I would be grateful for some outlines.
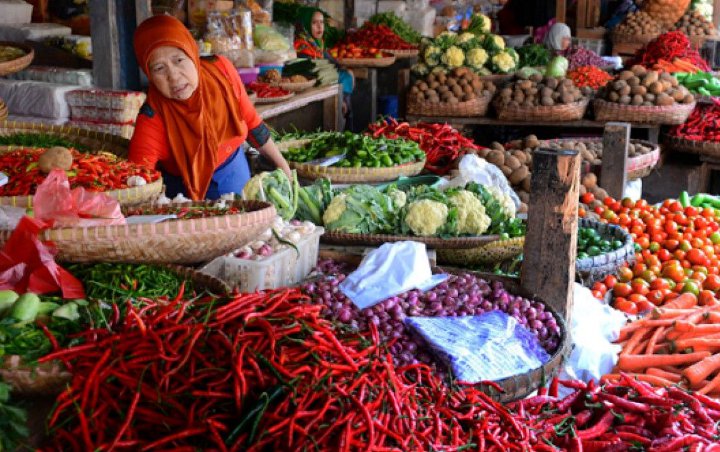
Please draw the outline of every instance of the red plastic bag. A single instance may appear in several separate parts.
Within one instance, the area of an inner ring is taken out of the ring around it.
[[[45,222],[24,216],[0,252],[0,289],[11,289],[19,293],[31,292],[38,294],[43,294],[61,291],[64,299],[77,299],[86,297],[81,282],[54,261],[54,251],[41,242],[38,236],[40,232],[49,226]]]
[[[51,227],[87,227],[105,225],[126,224],[125,219],[121,211],[118,201],[101,192],[91,192],[79,187],[71,190],[67,177],[64,171],[56,169],[49,174],[45,180],[37,189],[33,201],[34,217],[40,220],[49,223]]]

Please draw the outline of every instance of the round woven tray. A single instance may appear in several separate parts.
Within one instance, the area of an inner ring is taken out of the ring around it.
[[[255,104],[269,104],[281,102],[289,99],[293,97],[295,94],[294,92],[290,92],[289,94],[282,96],[262,98],[263,97],[257,97],[254,101]]]
[[[627,262],[632,263],[635,261],[635,254],[634,243],[631,235],[618,226],[604,223],[594,220],[582,218],[579,221],[578,227],[590,227],[596,229],[603,237],[614,240],[620,240],[625,244],[620,249],[600,255],[576,260],[576,277],[582,281],[584,285],[588,286],[610,274],[614,273]]]
[[[282,82],[277,85],[282,89],[293,92],[300,92],[311,88],[316,85],[317,79],[311,79],[304,82]]]
[[[436,249],[438,262],[442,264],[446,264],[463,267],[472,266],[480,264],[489,264],[501,262],[515,257],[522,254],[525,241],[525,237],[518,237],[513,239],[503,240],[499,240],[476,248],[460,249]]]
[[[234,201],[232,205],[245,208],[246,212],[234,215],[227,215],[204,218],[171,220],[153,224],[118,225],[82,228],[62,228],[43,231],[40,238],[53,243],[58,252],[57,260],[69,262],[110,262],[191,264],[205,262],[238,248],[251,241],[270,226],[276,217],[276,210],[271,204],[251,201]],[[13,232],[3,229],[0,233],[0,247],[4,244]],[[214,201],[183,204],[186,205],[212,205]],[[143,206],[153,207],[152,203]]]
[[[428,247],[436,249],[459,249],[476,248],[482,245],[499,240],[499,235],[494,235],[476,236],[445,238],[431,236],[426,237],[402,235],[380,234],[354,234],[332,231],[326,231],[321,237],[322,243],[342,245],[372,246],[381,245],[385,243],[404,241],[413,241],[426,244]]]
[[[622,33],[612,33],[612,41],[615,43],[645,44],[647,44],[659,36],[659,34],[630,35]]]
[[[664,124],[671,125],[675,125],[684,123],[695,108],[696,102],[689,104],[677,104],[670,106],[652,106],[654,107],[624,105],[599,99],[595,99],[593,105],[595,119],[602,122],[611,121],[623,121],[635,123]]]
[[[333,183],[364,183],[387,182],[395,180],[400,177],[409,177],[414,176],[420,173],[424,167],[425,163],[425,158],[421,161],[390,167],[379,168],[349,167],[318,166],[303,163],[289,162],[290,169],[295,169],[300,177],[313,180],[321,178],[327,178]]]
[[[460,102],[454,104],[438,102],[437,103],[412,101],[408,100],[407,105],[408,114],[427,116],[473,117],[481,117],[486,115],[493,95],[489,95],[468,101]]]
[[[551,106],[521,107],[514,108],[500,107],[496,106],[499,120],[514,121],[522,121],[526,122],[535,121],[569,121],[582,119],[588,106],[589,100],[585,99],[574,103]]]
[[[481,390],[500,403],[507,403],[525,398],[558,375],[564,363],[569,357],[572,350],[572,342],[564,319],[539,297],[522,288],[516,279],[486,273],[470,272],[465,270],[448,268],[438,268],[438,270],[453,274],[471,273],[490,281],[501,281],[504,285],[506,290],[514,295],[519,295],[534,301],[539,301],[545,304],[547,310],[552,313],[560,329],[561,338],[559,347],[552,355],[549,361],[537,368],[525,373],[495,381],[504,391],[499,393],[494,387],[487,385],[477,385]]]
[[[345,67],[349,68],[360,67],[386,67],[392,65],[397,58],[393,55],[385,57],[379,58],[368,58],[346,59],[337,59],[339,65]]]
[[[5,103],[1,100],[0,101],[0,122],[3,121],[5,121],[8,115],[8,109]]]
[[[407,49],[401,50],[387,49],[383,49],[380,51],[394,55],[396,59],[400,59],[416,57],[419,53],[419,49]]]
[[[720,158],[720,142],[692,140],[676,137],[668,136],[667,139],[668,144],[673,150],[683,152],[702,155],[716,158]]]
[[[10,61],[0,62],[0,77],[18,72],[24,69],[30,65],[34,57],[34,51],[32,47],[27,45],[14,42],[0,41],[0,46],[5,46],[18,48],[25,51],[25,55]]]

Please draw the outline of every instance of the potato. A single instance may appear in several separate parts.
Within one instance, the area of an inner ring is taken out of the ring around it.
[[[583,185],[589,189],[594,188],[597,184],[597,176],[593,173],[588,173],[583,176],[581,181],[582,185]]]
[[[619,92],[623,89],[629,85],[623,80],[618,80],[613,83],[612,87],[615,91]]]
[[[670,96],[664,93],[660,93],[662,94],[657,95],[655,102],[656,106],[670,106],[674,104],[675,100]]]
[[[529,172],[528,168],[525,166],[521,166],[512,172],[509,176],[509,180],[511,184],[515,185],[521,182],[528,176]]]
[[[513,170],[514,170],[522,166],[521,163],[515,156],[511,155],[506,155],[505,158],[505,162],[506,166],[507,166]]]
[[[512,156],[516,158],[520,163],[521,164],[525,164],[527,160],[527,157],[524,151],[520,150],[516,150],[512,152]]]
[[[634,75],[638,76],[642,76],[646,74],[647,73],[647,69],[643,66],[639,65],[633,65],[630,69],[630,70]]]
[[[524,140],[524,147],[527,148],[534,148],[538,146],[539,145],[539,141],[536,135],[532,134],[527,136]],[[529,156],[530,152],[527,152],[528,156]]]
[[[555,102],[554,101],[551,97],[543,97],[540,102],[541,105],[544,106],[554,106]]]
[[[631,87],[631,94],[634,95],[638,95],[643,96],[647,93],[647,89],[645,86],[641,85],[637,85],[633,87]]]
[[[584,161],[593,161],[595,158],[595,156],[589,151],[581,149],[580,152],[581,156]]]
[[[628,70],[624,70],[618,75],[618,79],[621,80],[626,81],[635,76],[633,72]]]
[[[505,176],[505,177],[509,177],[512,174],[513,170],[512,170],[508,167],[503,165],[501,168],[501,170]]]
[[[638,106],[642,104],[644,100],[642,95],[635,95],[632,97],[631,104],[631,105],[636,106]]]
[[[655,81],[650,86],[649,84],[648,90],[653,94],[657,95],[662,93],[666,90],[662,82]]]
[[[477,155],[482,158],[486,158],[491,151],[489,148],[483,148],[485,147],[481,148],[477,151]]]
[[[490,145],[490,149],[495,150],[497,150],[501,151],[504,155],[505,150],[504,146],[500,143],[496,141],[492,141]]]
[[[640,79],[637,77],[633,76],[633,77],[627,80],[628,85],[631,86],[631,87],[640,85]]]
[[[694,96],[692,94],[688,94],[683,98],[682,103],[685,104],[690,104],[694,102],[695,100]]]
[[[621,96],[619,100],[619,103],[623,105],[628,105],[630,104],[632,99],[628,96]]]
[[[630,96],[631,92],[631,87],[627,85],[626,84],[623,88],[618,91],[621,97],[624,96]]]
[[[658,81],[659,77],[658,73],[654,71],[649,71],[643,78],[642,83],[640,83],[644,86],[649,87]]]
[[[608,100],[612,102],[618,102],[620,98],[620,96],[617,92],[613,91],[608,94]]]
[[[527,174],[529,175],[521,182],[522,189],[526,192],[530,192],[531,188],[531,174]]]

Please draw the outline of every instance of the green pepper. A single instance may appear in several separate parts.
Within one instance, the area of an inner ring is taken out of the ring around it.
[[[690,206],[691,202],[688,194],[687,191],[683,191],[679,197],[679,201],[683,208]]]

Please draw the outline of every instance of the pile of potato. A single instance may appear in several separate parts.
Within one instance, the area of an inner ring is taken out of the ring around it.
[[[672,26],[687,10],[691,0],[645,0],[642,5],[642,11],[648,14],[652,17],[662,26],[668,28]]]
[[[601,140],[592,141],[572,140],[564,140],[560,142],[556,141],[544,142],[540,145],[554,149],[573,149],[579,152],[583,160],[593,165],[602,165],[603,145]],[[638,142],[634,142],[630,141],[628,148],[628,157],[631,158],[647,154],[653,151],[654,147]]]
[[[453,104],[491,96],[495,93],[496,87],[492,82],[481,80],[479,76],[467,68],[463,67],[454,69],[448,73],[441,72],[427,75],[424,80],[419,80],[410,88],[409,101],[414,102],[444,103]]]
[[[495,100],[495,106],[501,108],[533,107],[538,106],[550,106],[573,103],[582,100],[584,97],[583,91],[574,84],[572,80],[565,78],[543,77],[537,73],[528,79],[519,79],[501,90]]]
[[[642,11],[632,12],[615,28],[615,34],[626,35],[656,35],[662,33],[662,25],[650,15],[646,12]]]
[[[716,35],[716,31],[712,23],[705,18],[700,12],[693,10],[685,13],[675,25],[675,29],[683,32],[689,36],[712,36]]]
[[[587,192],[589,192],[593,194],[596,200],[602,202],[608,195],[607,191],[597,185],[598,180],[596,175],[591,172],[584,175],[581,180],[581,184],[579,188],[579,193],[581,196]]]
[[[607,101],[624,105],[641,106],[669,106],[679,103],[689,104],[694,102],[694,96],[670,74],[665,72],[660,73],[652,70],[647,70],[644,66],[636,65],[629,70],[623,71],[619,74],[601,90],[600,96]]]

